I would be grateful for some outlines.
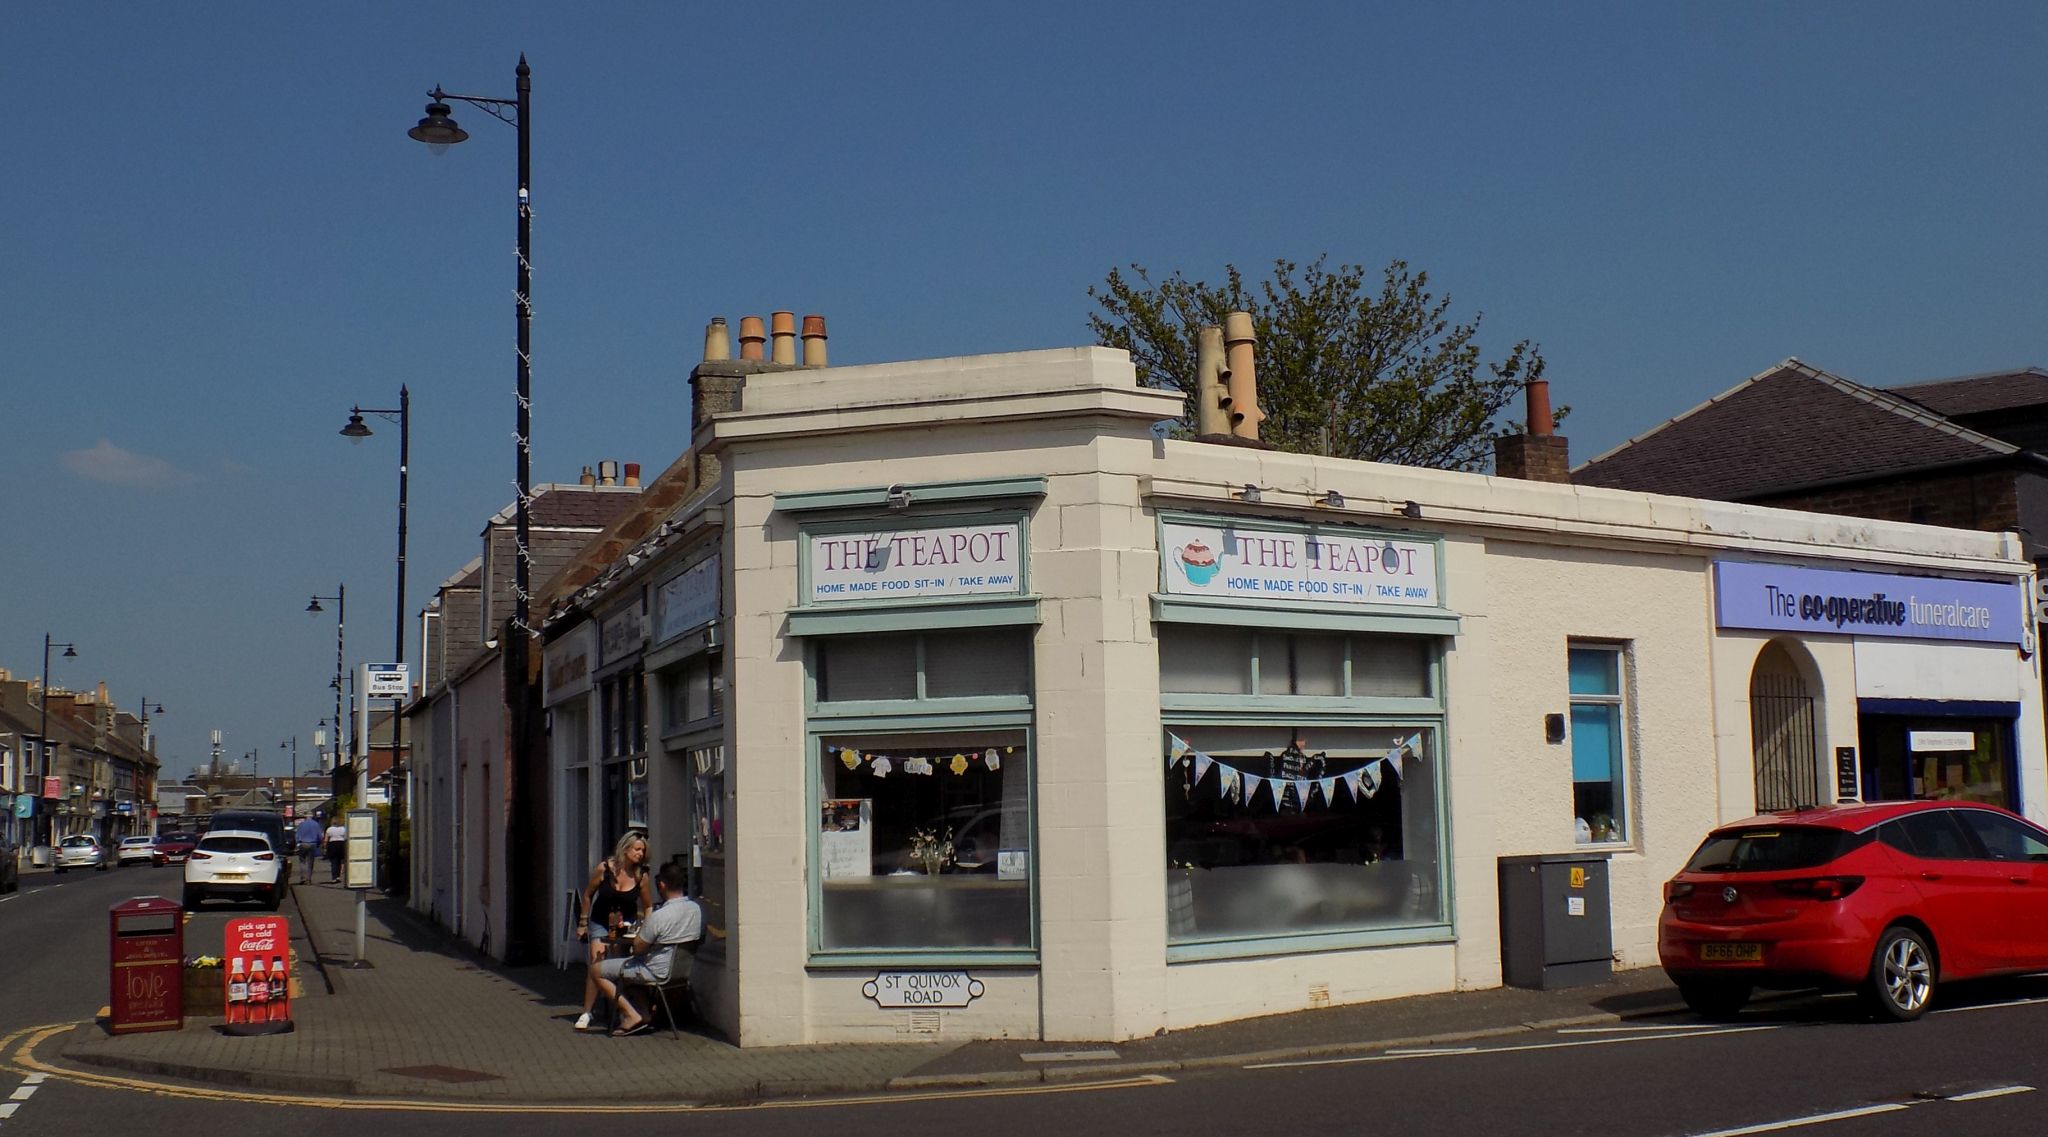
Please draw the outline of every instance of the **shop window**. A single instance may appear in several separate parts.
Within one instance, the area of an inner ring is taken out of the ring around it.
[[[1432,643],[1427,637],[1244,629],[1197,624],[1163,624],[1159,626],[1162,693],[1208,695],[1426,698],[1432,693]]]
[[[1572,646],[1568,652],[1568,678],[1575,833],[1580,844],[1622,843],[1629,840],[1629,809],[1624,682],[1625,655],[1619,646]]]
[[[820,819],[817,842],[820,885],[819,948],[823,951],[1025,949],[1032,947],[1031,892],[1030,753],[1023,729],[987,729],[936,733],[846,731],[823,734],[818,741]]]
[[[1446,922],[1438,816],[1441,781],[1432,724],[1343,727],[1286,724],[1214,726],[1168,723],[1166,737],[1169,765],[1165,781],[1169,941],[1181,944],[1437,925]]]
[[[719,657],[714,654],[700,654],[689,659],[669,672],[665,688],[664,729],[673,734],[693,724],[709,721],[722,715],[723,691],[722,669]]]

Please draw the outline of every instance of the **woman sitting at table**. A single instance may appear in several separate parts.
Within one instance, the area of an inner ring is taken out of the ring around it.
[[[588,965],[583,1010],[575,1022],[575,1030],[587,1031],[591,1028],[592,1012],[599,994],[595,966],[607,956],[607,942],[620,925],[634,923],[653,903],[653,882],[648,863],[649,850],[644,833],[629,829],[616,845],[613,854],[594,869],[583,893],[582,915],[578,923],[578,936],[588,944]]]

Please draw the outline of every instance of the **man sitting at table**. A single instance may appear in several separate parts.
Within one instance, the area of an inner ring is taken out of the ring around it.
[[[611,1034],[618,1037],[639,1033],[651,1027],[651,1009],[643,1009],[626,991],[626,985],[661,986],[675,977],[687,979],[693,957],[686,951],[679,955],[677,948],[695,944],[703,934],[702,910],[687,894],[686,869],[672,862],[662,866],[655,879],[661,903],[644,918],[634,934],[629,955],[608,957],[593,964],[598,989],[617,1007],[618,1024]]]

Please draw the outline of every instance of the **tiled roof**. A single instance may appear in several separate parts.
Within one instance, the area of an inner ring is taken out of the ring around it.
[[[2019,448],[1962,426],[1894,394],[1870,388],[1791,359],[1572,471],[1575,484],[1738,501],[1797,488],[2011,455]]]
[[[634,506],[641,492],[641,487],[564,485],[551,483],[532,487],[529,508],[529,526],[602,529]],[[515,517],[515,506],[508,506],[491,518],[489,524],[495,526],[511,526]]]
[[[1953,417],[2048,404],[2048,372],[2037,367],[2016,370],[1981,374],[1888,388],[1889,393],[1907,398],[1942,415]]]

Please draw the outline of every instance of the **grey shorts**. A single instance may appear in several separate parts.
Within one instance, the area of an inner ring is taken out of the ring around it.
[[[621,956],[602,959],[598,964],[598,976],[614,981],[648,985],[657,985],[661,982],[639,957]]]

